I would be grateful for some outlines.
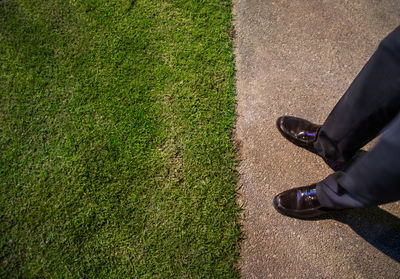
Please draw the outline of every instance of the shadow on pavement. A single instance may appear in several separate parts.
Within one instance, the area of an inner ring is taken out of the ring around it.
[[[400,218],[393,215],[388,212],[377,207],[372,207],[370,208],[347,210],[332,216],[333,219],[348,225],[360,236],[376,248],[394,260],[400,263]]]

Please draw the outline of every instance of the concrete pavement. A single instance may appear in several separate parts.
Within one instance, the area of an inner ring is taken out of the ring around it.
[[[243,278],[400,278],[400,202],[373,208],[349,211],[325,220],[313,221],[302,221],[282,216],[272,208],[272,199],[274,195],[284,190],[317,182],[332,172],[320,158],[288,142],[280,135],[275,126],[276,117],[286,114],[306,118],[317,123],[322,123],[330,111],[376,48],[381,39],[400,23],[400,3],[396,0],[356,0],[352,1],[340,0],[309,1],[305,0],[234,0],[237,78],[236,85],[238,94],[236,138],[240,143],[240,164],[241,186],[239,199],[244,208],[242,221],[245,238],[241,244],[241,273]]]

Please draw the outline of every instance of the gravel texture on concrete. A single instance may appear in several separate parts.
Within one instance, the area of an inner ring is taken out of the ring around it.
[[[296,0],[234,0],[235,28],[235,44],[237,75],[237,115],[236,139],[240,146],[240,201],[243,206],[243,229],[245,236],[241,244],[240,270],[243,278],[400,278],[400,202],[372,208],[346,211],[326,219],[315,221],[304,221],[282,216],[273,209],[272,202],[274,195],[284,190],[317,182],[332,172],[320,158],[288,142],[277,131],[275,121],[280,115],[294,115],[321,124],[374,51],[381,40],[400,23],[400,3],[396,0],[373,1],[369,0],[330,0],[318,1]]]

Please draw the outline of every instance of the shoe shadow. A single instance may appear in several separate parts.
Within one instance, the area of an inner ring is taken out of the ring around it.
[[[377,207],[373,207],[369,208],[348,210],[331,214],[331,218],[348,225],[360,236],[376,248],[394,260],[400,263],[400,218],[393,215],[388,212]]]

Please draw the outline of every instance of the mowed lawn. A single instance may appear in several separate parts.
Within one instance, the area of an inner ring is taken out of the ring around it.
[[[235,169],[235,151],[231,138],[234,121],[234,60],[232,52],[232,1],[214,0],[114,0],[0,0],[0,214],[0,277],[47,278],[194,278],[202,277],[237,278],[238,242],[241,235],[238,223],[239,208],[235,201],[237,176]]]

